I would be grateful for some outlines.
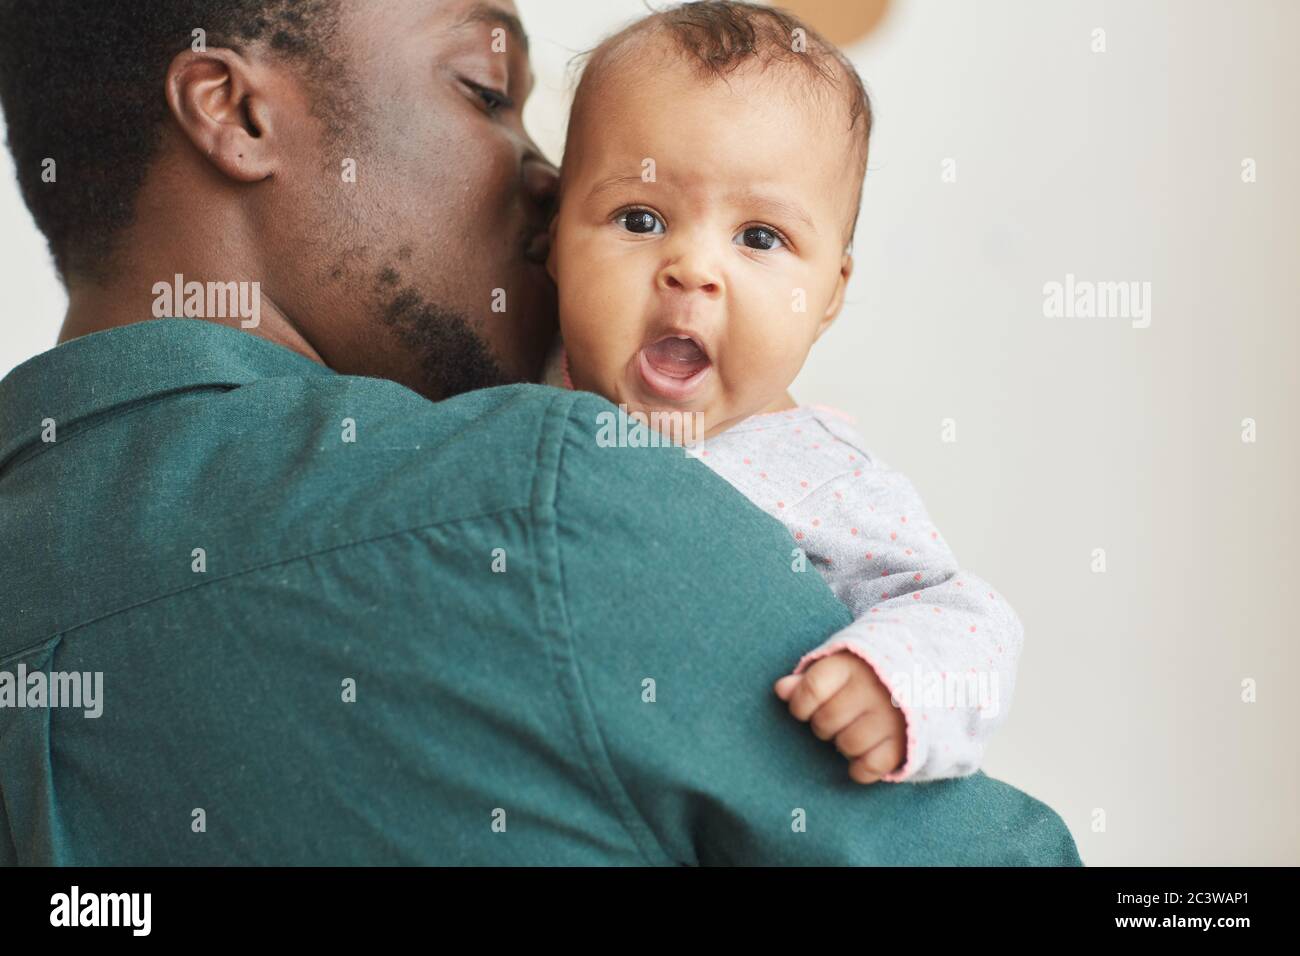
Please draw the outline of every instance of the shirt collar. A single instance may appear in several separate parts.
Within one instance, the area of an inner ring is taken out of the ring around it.
[[[266,378],[334,373],[326,367],[273,342],[238,329],[197,319],[163,318],[106,330],[71,340],[33,358],[12,370],[0,383],[0,471],[23,449],[40,441],[44,419],[54,419],[58,430],[115,408],[169,393],[204,387],[235,387]]]

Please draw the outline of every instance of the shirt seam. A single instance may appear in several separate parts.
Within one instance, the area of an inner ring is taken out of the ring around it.
[[[555,502],[569,425],[582,393],[574,392],[563,413],[553,466],[537,470],[538,476],[547,478],[548,485],[536,498],[543,519],[537,522],[548,539],[549,561],[555,575],[556,614],[560,617],[554,635],[562,642],[567,660],[560,657],[554,661],[561,692],[571,707],[571,718],[590,771],[617,815],[621,825],[642,857],[649,863],[670,862],[674,861],[636,806],[613,765],[583,673],[573,635],[558,534],[558,510]],[[589,729],[590,739],[583,734],[584,727]]]
[[[528,505],[517,504],[465,515],[401,527],[378,534],[353,539],[293,555],[272,560],[194,582],[185,586],[162,592],[86,619],[67,628],[58,630],[0,658],[1,665],[28,655],[53,640],[67,636],[83,628],[159,601],[169,599],[196,589],[236,579],[250,574],[345,549],[374,543],[401,535],[414,533],[438,527],[514,512],[528,512]]]
[[[60,447],[64,447],[98,429],[125,417],[134,415],[164,401],[175,398],[177,395],[212,390],[227,392],[243,386],[236,384],[211,383],[200,386],[190,386],[162,393],[154,393],[114,406],[90,412],[70,421],[63,427],[66,433],[65,437],[59,438],[52,442],[32,441],[15,448],[10,455],[0,461],[0,475],[36,460],[41,455]],[[60,427],[57,418],[55,422],[56,430]]]

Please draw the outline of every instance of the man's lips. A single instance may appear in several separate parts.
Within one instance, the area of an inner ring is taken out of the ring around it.
[[[637,357],[638,366],[643,381],[652,392],[665,400],[678,402],[686,400],[698,390],[712,369],[712,363],[699,341],[688,335],[677,333],[664,336],[642,348]]]

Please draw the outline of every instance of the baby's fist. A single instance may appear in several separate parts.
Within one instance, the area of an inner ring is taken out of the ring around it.
[[[906,723],[902,712],[892,704],[890,693],[870,665],[850,652],[841,651],[816,661],[801,674],[782,677],[775,685],[777,696],[788,703],[791,714],[801,721],[809,722],[813,733],[821,740],[834,740],[836,747],[850,762],[849,772],[852,779],[863,784],[873,783],[902,765],[906,751]]]

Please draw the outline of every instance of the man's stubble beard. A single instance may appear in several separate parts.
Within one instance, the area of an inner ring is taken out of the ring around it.
[[[372,277],[373,294],[365,305],[367,326],[390,330],[399,346],[418,359],[418,381],[404,383],[428,399],[437,401],[474,390],[507,384],[511,382],[484,339],[475,331],[473,318],[462,311],[431,301],[418,287],[402,283],[398,260],[408,264],[412,254],[409,246],[401,246],[392,265],[381,269]],[[364,93],[340,57],[326,57],[311,76],[313,115],[324,123],[323,182],[330,182],[339,174],[333,156],[358,156],[360,144],[377,138],[360,104],[365,103]],[[330,276],[338,282],[346,271],[340,263]]]
[[[410,387],[434,402],[473,390],[515,383],[522,380],[518,371],[513,376],[507,372],[480,331],[483,321],[462,310],[434,301],[426,292],[403,280],[396,263],[400,261],[410,270],[411,248],[408,244],[397,249],[394,264],[380,270],[372,283],[377,309],[373,317],[394,334],[400,346],[418,359],[420,372],[419,381]],[[526,226],[512,244],[522,259],[531,231]],[[539,377],[543,355],[539,355],[534,377]],[[526,338],[528,331],[520,327],[513,332]],[[558,334],[558,328],[552,332],[551,338]]]
[[[478,389],[510,384],[510,380],[485,342],[475,330],[473,320],[465,313],[434,302],[412,286],[397,287],[395,269],[382,269],[377,285],[384,290],[379,297],[374,318],[394,334],[401,346],[417,358],[419,367],[419,381],[412,384],[412,388],[429,399],[437,401]]]

